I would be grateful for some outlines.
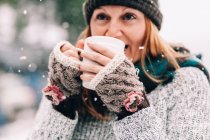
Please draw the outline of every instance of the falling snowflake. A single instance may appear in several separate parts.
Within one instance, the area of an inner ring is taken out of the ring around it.
[[[28,66],[28,70],[31,72],[35,72],[36,71],[38,66],[36,66],[38,65],[34,63],[30,63]]]
[[[27,14],[27,10],[24,10],[23,13],[25,16]]]
[[[26,60],[28,58],[26,56],[22,56],[18,58],[21,60]]]
[[[68,22],[64,22],[62,25],[63,28],[65,29],[69,28],[69,23]]]

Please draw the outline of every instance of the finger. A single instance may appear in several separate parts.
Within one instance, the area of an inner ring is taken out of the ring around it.
[[[80,71],[85,72],[89,72],[95,74],[96,74],[103,69],[103,66],[98,65],[94,64],[96,65],[92,64],[89,64],[81,63],[79,67]]]
[[[112,60],[110,58],[103,55],[99,53],[95,52],[85,52],[83,51],[80,56],[87,59],[91,60],[98,63],[103,66],[105,66]]]
[[[80,79],[83,81],[91,81],[95,76],[95,74],[89,73],[84,73],[80,75]]]
[[[67,50],[69,51],[64,52],[64,55],[68,56],[69,58],[75,62],[76,67],[80,67],[79,66],[81,62],[79,59],[80,58],[74,57],[75,53],[76,52],[71,52],[71,50]]]
[[[100,53],[101,54],[111,59],[116,55],[116,53],[99,44],[93,43],[88,43],[90,42],[87,43],[88,47],[89,47],[93,50]]]
[[[61,52],[64,52],[72,48],[74,46],[68,42],[67,42],[61,46]]]
[[[84,48],[84,40],[80,39],[82,40],[79,40],[76,44],[76,48],[79,48],[83,50]]]
[[[76,49],[79,56],[79,58],[82,62],[82,57],[80,55],[84,48],[84,39],[83,41],[82,39],[78,41],[75,48]]]
[[[75,51],[71,50],[66,50],[68,51],[63,52],[63,54],[69,57],[74,57],[78,59],[76,60],[79,60],[79,56]]]

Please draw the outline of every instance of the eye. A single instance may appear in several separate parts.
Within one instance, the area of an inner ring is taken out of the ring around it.
[[[101,20],[108,20],[108,16],[103,13],[101,13],[97,15],[96,18],[96,19]]]
[[[122,17],[124,21],[125,20],[131,20],[136,19],[135,15],[131,13],[127,13]]]

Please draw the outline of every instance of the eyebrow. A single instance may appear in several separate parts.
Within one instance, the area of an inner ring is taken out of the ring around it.
[[[101,7],[100,7],[95,10],[102,10],[106,12],[106,9],[105,9]]]
[[[102,10],[106,12],[107,12],[106,9],[102,8],[104,7],[100,7],[96,9],[98,10]],[[126,7],[121,11],[124,12],[126,10],[130,10],[132,8]]]

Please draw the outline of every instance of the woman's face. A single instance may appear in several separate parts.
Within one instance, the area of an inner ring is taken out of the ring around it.
[[[140,57],[140,52],[139,47],[140,45],[141,47],[145,32],[145,21],[144,14],[137,10],[130,8],[122,6],[103,6],[93,11],[94,12],[90,21],[91,35],[98,36],[108,36],[116,38],[121,40],[125,42],[126,46],[125,53],[127,57],[131,58],[134,62],[138,61]]]

